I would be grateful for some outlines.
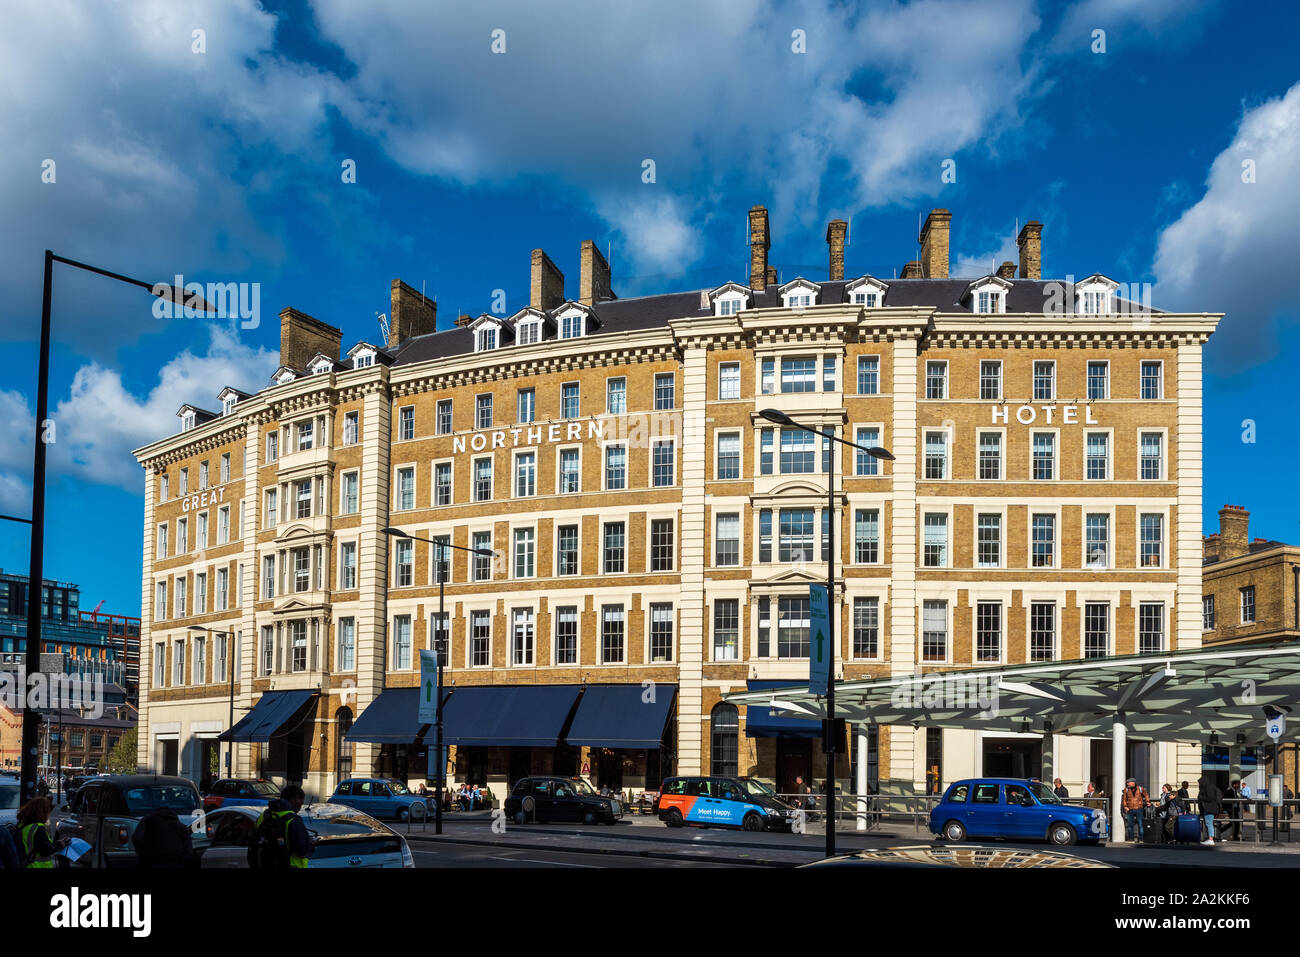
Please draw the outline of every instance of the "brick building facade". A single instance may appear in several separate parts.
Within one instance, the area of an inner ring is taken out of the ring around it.
[[[497,553],[491,561],[453,550],[447,573],[449,711],[466,708],[484,688],[541,687],[572,695],[570,713],[545,746],[451,728],[451,777],[501,785],[525,772],[559,770],[634,789],[672,771],[754,774],[784,786],[821,768],[819,743],[720,701],[727,690],[807,679],[809,583],[824,581],[828,460],[833,454],[841,678],[1195,646],[1200,642],[1201,350],[1219,316],[1132,311],[1103,275],[1072,283],[1042,280],[1041,223],[1022,229],[1020,262],[974,280],[948,277],[948,211],[931,213],[903,279],[843,278],[844,229],[828,227],[830,281],[776,281],[766,209],[753,208],[750,281],[621,301],[595,244],[582,244],[580,298],[566,299],[563,274],[540,249],[532,255],[531,305],[511,315],[464,316],[436,332],[436,305],[395,280],[388,341],[339,352],[341,332],[291,309],[282,313],[282,343],[294,344],[269,387],[252,396],[225,389],[220,414],[184,406],[182,431],[136,451],[145,472],[140,764],[199,776],[211,764],[233,692],[237,718],[278,695],[277,732],[235,746],[236,771],[300,779],[319,794],[349,771],[424,778],[428,748],[414,721],[388,736],[356,727],[378,701],[418,682],[418,649],[433,646],[438,593],[433,545],[384,534],[384,528]],[[870,779],[883,790],[909,792],[968,773],[1033,773],[1041,738],[890,727],[871,737]],[[597,688],[633,688],[670,705],[658,746],[623,747],[613,725],[574,745],[566,736]],[[1061,741],[1057,771],[1073,787],[1110,770],[1107,742]],[[765,407],[895,455],[883,463],[760,418]],[[1162,744],[1136,758],[1151,776],[1192,773],[1196,751]]]

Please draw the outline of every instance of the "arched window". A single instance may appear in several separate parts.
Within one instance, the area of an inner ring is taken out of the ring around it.
[[[733,705],[726,703],[720,703],[711,711],[711,775],[716,776],[736,776],[738,772],[739,746],[739,724],[738,709]]]
[[[354,745],[346,740],[346,736],[353,723],[353,714],[349,707],[342,707],[335,713],[336,737],[336,765],[339,781],[352,776]]]

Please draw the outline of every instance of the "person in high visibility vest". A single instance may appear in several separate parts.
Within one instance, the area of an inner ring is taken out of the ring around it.
[[[26,802],[20,809],[17,816],[20,850],[24,868],[54,868],[52,859],[56,850],[47,832],[47,824],[52,808],[49,798],[37,797]]]
[[[258,818],[255,826],[254,837],[249,846],[249,865],[258,868],[307,868],[314,847],[305,825],[297,813],[304,803],[304,791],[297,784],[290,784],[282,789],[280,798],[269,801],[267,808]]]

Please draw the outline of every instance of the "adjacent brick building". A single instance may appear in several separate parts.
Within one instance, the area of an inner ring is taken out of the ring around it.
[[[424,777],[429,749],[413,718],[419,649],[434,644],[438,588],[431,545],[385,535],[384,527],[498,553],[491,561],[454,551],[447,570],[449,723],[454,778],[501,784],[525,773],[556,769],[633,789],[671,771],[754,774],[784,786],[819,774],[819,742],[764,715],[739,713],[721,694],[760,683],[807,680],[809,583],[824,581],[828,460],[833,454],[841,673],[843,678],[1194,646],[1200,643],[1201,351],[1219,316],[1134,311],[1099,274],[1077,283],[1041,280],[1041,223],[1025,224],[1019,261],[981,278],[948,277],[950,213],[936,209],[918,237],[923,257],[896,277],[843,277],[846,228],[828,226],[828,282],[776,275],[767,210],[750,210],[750,276],[707,289],[618,300],[605,258],[584,242],[577,299],[545,252],[533,251],[529,307],[437,325],[436,305],[394,280],[389,338],[338,353],[341,332],[289,308],[282,315],[282,364],[269,387],[252,396],[225,389],[220,414],[184,406],[182,431],[136,451],[145,472],[141,764],[198,776],[211,764],[233,692],[236,714],[270,715],[271,732],[237,728],[236,770],[302,779],[319,794],[349,771]],[[872,733],[868,776],[884,790],[913,791],[967,773],[1031,773],[1042,739],[904,727]],[[538,742],[457,725],[476,700],[481,730],[496,721],[488,705],[520,689],[555,689],[551,725],[535,710]],[[1074,788],[1109,771],[1108,743],[1065,739],[1057,746],[1057,770]],[[629,747],[599,695],[626,694],[632,713],[646,690],[663,729]],[[896,456],[883,463],[760,418],[766,406]],[[1136,759],[1150,778],[1196,775],[1197,750],[1161,744]]]

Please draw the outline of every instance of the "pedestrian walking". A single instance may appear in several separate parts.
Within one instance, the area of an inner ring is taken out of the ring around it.
[[[1198,782],[1198,808],[1204,822],[1207,836],[1201,843],[1205,845],[1214,846],[1216,834],[1215,820],[1222,807],[1222,792],[1209,774],[1203,774]]]
[[[1224,830],[1232,834],[1229,838],[1226,833],[1221,836],[1226,840],[1240,841],[1242,819],[1244,815],[1244,804],[1241,800],[1242,796],[1241,782],[1235,779],[1230,782],[1230,786],[1225,795],[1225,802],[1228,820],[1228,824]]]
[[[314,847],[305,825],[298,814],[304,799],[303,789],[298,784],[289,784],[282,790],[280,798],[269,801],[266,811],[259,815],[249,847],[248,857],[249,867],[267,869],[307,868]]]
[[[1177,791],[1177,796],[1179,800],[1183,802],[1184,806],[1188,806],[1188,802],[1190,801],[1189,782],[1183,781]]]
[[[188,828],[180,820],[175,810],[165,807],[151,811],[140,820],[132,837],[132,843],[142,868],[180,869],[189,866],[193,855],[192,837]]]
[[[1121,796],[1121,808],[1125,815],[1126,829],[1130,835],[1136,834],[1137,840],[1142,841],[1145,836],[1145,810],[1150,803],[1148,793],[1136,783],[1136,779],[1130,777]]]
[[[24,868],[54,868],[53,859],[55,848],[49,836],[47,826],[51,810],[51,804],[47,797],[37,797],[28,801],[20,808],[17,818],[19,833],[19,850],[22,857],[22,863]]]

